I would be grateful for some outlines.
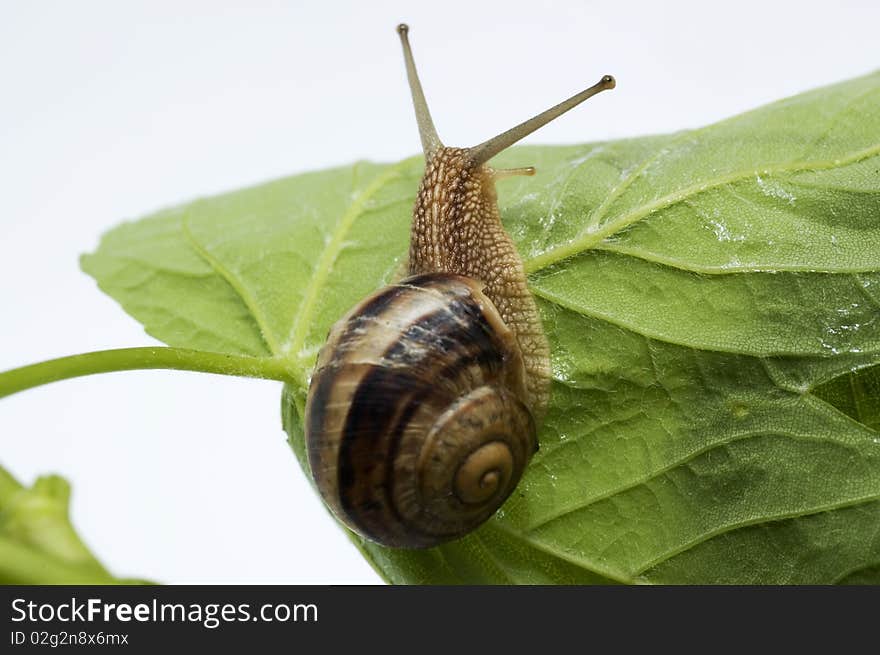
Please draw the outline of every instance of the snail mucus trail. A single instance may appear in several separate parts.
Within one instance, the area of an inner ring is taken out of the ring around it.
[[[494,182],[507,176],[535,174],[533,167],[498,170],[487,165],[492,157],[583,101],[616,84],[611,76],[498,136],[471,148],[445,147],[439,139],[424,96],[408,40],[408,26],[399,25],[399,32],[426,165],[413,212],[407,277],[365,298],[331,328],[311,381],[305,411],[306,444],[312,476],[326,503],[343,523],[364,537],[390,547],[425,548],[465,535],[489,518],[513,491],[537,446],[536,429],[548,405],[550,373],[548,343],[515,246],[501,224]]]

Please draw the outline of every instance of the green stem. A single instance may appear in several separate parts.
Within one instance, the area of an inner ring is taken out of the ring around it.
[[[141,347],[89,352],[46,361],[14,369],[0,373],[0,398],[34,387],[61,380],[100,373],[128,370],[149,369],[170,369],[196,371],[228,375],[288,381],[295,379],[298,371],[289,360],[275,357],[255,357],[164,347]]]

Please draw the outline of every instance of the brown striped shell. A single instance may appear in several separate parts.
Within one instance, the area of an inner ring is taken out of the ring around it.
[[[319,491],[339,519],[359,534],[387,546],[415,548],[432,546],[467,533],[490,517],[513,491],[537,445],[535,424],[528,407],[524,363],[515,337],[475,280],[453,274],[433,273],[411,277],[371,295],[335,324],[319,356],[306,407],[306,433],[310,467]]]

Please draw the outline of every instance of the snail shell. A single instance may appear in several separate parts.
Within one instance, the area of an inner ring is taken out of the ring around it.
[[[428,547],[467,533],[492,515],[514,489],[537,446],[535,423],[528,408],[523,360],[515,337],[475,280],[453,274],[433,273],[408,278],[368,297],[332,327],[328,341],[320,353],[306,408],[306,431],[310,465],[318,489],[338,517],[352,529],[370,539],[394,547]]]

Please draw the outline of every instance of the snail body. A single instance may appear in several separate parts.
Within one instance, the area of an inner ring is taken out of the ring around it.
[[[427,548],[468,533],[489,518],[511,494],[537,447],[537,427],[548,406],[550,377],[549,346],[515,246],[501,224],[494,181],[508,176],[535,174],[532,168],[496,170],[487,165],[489,159],[531,132],[600,91],[614,86],[614,79],[607,75],[597,84],[516,127],[474,148],[447,148],[440,142],[428,111],[407,38],[408,28],[401,24],[400,33],[426,165],[413,212],[407,277],[367,297],[334,325],[321,352],[310,384],[305,413],[306,444],[311,472],[322,497],[340,520],[360,535],[389,547]]]

